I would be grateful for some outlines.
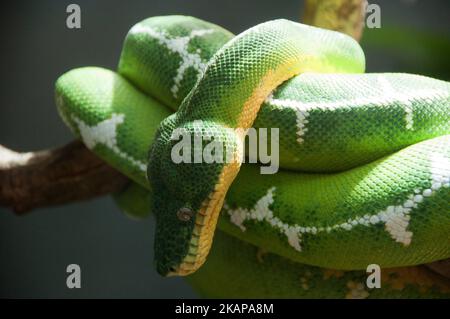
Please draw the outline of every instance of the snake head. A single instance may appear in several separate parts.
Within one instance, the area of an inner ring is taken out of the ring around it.
[[[187,275],[197,270],[204,262],[211,246],[218,217],[227,191],[238,171],[241,162],[237,160],[238,140],[232,131],[214,123],[194,121],[181,124],[177,123],[176,113],[161,123],[149,155],[148,176],[154,196],[153,209],[157,222],[155,241],[155,259],[157,271],[163,276],[178,275]]]

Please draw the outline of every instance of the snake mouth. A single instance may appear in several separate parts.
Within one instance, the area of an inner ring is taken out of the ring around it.
[[[176,266],[172,267],[166,276],[185,276],[193,273],[201,267],[206,260],[211,247],[217,223],[224,200],[228,190],[231,184],[237,175],[241,165],[241,161],[234,161],[225,165],[220,174],[214,189],[203,202],[200,209],[196,215],[194,227],[189,244],[188,252],[181,262]]]

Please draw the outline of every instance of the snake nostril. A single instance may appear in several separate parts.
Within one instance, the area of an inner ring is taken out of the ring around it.
[[[177,211],[177,216],[180,221],[186,222],[190,220],[193,217],[194,213],[190,208],[184,207]]]

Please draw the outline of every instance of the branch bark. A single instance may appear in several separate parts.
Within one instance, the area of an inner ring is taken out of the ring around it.
[[[339,31],[348,34],[358,41],[360,40],[364,27],[364,21],[366,12],[367,0],[306,0],[304,7],[303,22],[307,24],[327,29]]]
[[[10,207],[16,214],[22,214],[38,207],[57,205],[76,201],[89,199],[121,190],[129,180],[123,175],[98,158],[79,141],[75,141],[59,148],[34,152],[18,153],[8,149],[0,145],[0,205]]]
[[[424,265],[426,266],[431,270],[439,274],[448,279],[450,279],[450,259],[445,259],[447,260],[442,260],[438,261],[428,264]]]

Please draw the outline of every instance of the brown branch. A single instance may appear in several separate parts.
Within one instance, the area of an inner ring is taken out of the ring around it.
[[[348,34],[358,41],[360,40],[364,27],[365,12],[367,3],[367,0],[305,0],[303,18],[303,22],[307,24],[327,29],[339,31]]]
[[[449,279],[450,279],[450,259],[446,259],[446,260],[437,261],[429,264],[426,264],[427,267],[433,271]]]
[[[120,190],[129,180],[123,175],[106,164],[86,148],[81,142],[76,141],[60,148],[35,152],[19,153],[10,150],[0,145],[0,205],[12,208],[18,215],[35,208],[61,204],[92,198]]]

